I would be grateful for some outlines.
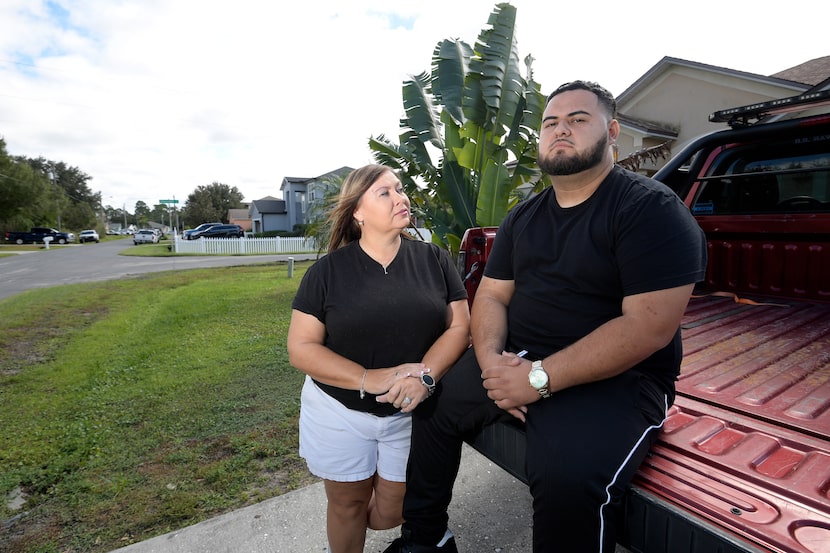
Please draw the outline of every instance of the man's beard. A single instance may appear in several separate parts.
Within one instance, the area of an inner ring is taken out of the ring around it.
[[[548,155],[538,158],[537,163],[541,170],[548,175],[557,176],[572,175],[592,168],[600,164],[604,157],[608,146],[608,137],[603,135],[595,144],[592,148],[582,153],[571,156],[561,155]]]

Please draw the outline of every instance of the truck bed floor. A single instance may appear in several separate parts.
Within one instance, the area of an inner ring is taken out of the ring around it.
[[[711,296],[693,298],[683,320],[684,359],[677,388],[678,395],[660,438],[633,483],[735,533],[739,537],[762,546],[762,550],[796,552],[830,552],[830,378],[830,305],[799,303],[754,304],[731,297]]]

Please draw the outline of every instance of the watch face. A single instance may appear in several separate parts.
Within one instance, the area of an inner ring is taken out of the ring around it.
[[[544,370],[537,369],[530,372],[529,376],[529,380],[532,387],[539,389],[545,386],[548,382],[548,377]]]
[[[426,386],[430,387],[435,385],[435,383],[434,379],[430,376],[426,374],[425,374],[421,376],[422,383],[423,382]]]

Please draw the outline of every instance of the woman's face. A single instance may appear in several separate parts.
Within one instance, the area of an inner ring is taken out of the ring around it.
[[[386,170],[363,194],[354,213],[355,220],[363,221],[363,230],[383,232],[392,231],[399,231],[410,224],[410,202],[408,196],[404,193],[402,185],[394,173]]]

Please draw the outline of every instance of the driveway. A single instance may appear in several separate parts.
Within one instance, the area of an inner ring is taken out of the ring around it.
[[[315,254],[239,256],[136,257],[118,255],[123,250],[144,246],[135,246],[131,240],[126,239],[108,240],[97,243],[78,244],[65,247],[22,253],[0,258],[0,300],[29,289],[76,283],[116,279],[136,274],[173,270],[269,263],[284,261],[291,257],[298,261],[317,258]]]

